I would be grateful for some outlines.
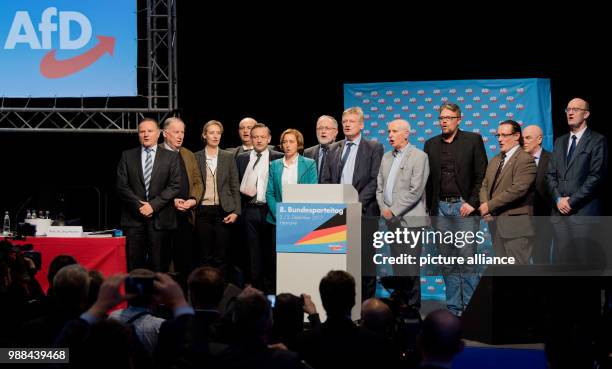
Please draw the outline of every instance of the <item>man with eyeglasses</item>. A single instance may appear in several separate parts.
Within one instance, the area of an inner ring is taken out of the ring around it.
[[[313,159],[317,164],[319,183],[322,183],[322,169],[326,162],[329,145],[335,142],[336,137],[338,133],[338,124],[335,118],[327,115],[323,115],[318,118],[316,125],[316,133],[318,144],[304,150],[304,156]]]
[[[554,258],[555,262],[566,263],[578,263],[582,264],[592,261],[592,249],[586,244],[576,244],[577,240],[588,238],[592,224],[598,222],[596,217],[603,214],[601,194],[607,171],[608,150],[606,138],[600,134],[593,131],[587,126],[587,120],[590,116],[589,103],[581,98],[574,98],[569,102],[565,111],[570,132],[558,138],[555,142],[552,157],[548,167],[547,178],[555,204],[551,218],[555,235]]]
[[[478,231],[479,224],[476,210],[479,206],[479,193],[487,164],[487,159],[483,140],[479,134],[460,130],[461,112],[459,105],[447,103],[441,106],[438,119],[442,133],[430,139],[425,143],[424,150],[429,158],[430,175],[427,184],[427,207],[430,215],[435,216],[433,225],[437,230],[454,232],[461,231]],[[443,265],[439,267],[445,279],[447,308],[455,315],[460,316],[465,309],[478,283],[478,276],[473,266],[467,265]],[[461,256],[465,258],[475,255],[475,244],[470,244],[460,248],[450,245],[439,245],[439,253],[444,256]]]
[[[512,120],[507,120],[499,124],[496,136],[499,144],[500,153],[491,159],[484,178],[480,192],[480,203],[479,212],[490,224],[490,229],[496,257],[513,257],[516,264],[528,264],[531,255],[532,247],[531,239],[535,233],[530,217],[533,213],[534,186],[537,169],[534,158],[522,149],[523,141],[520,124]],[[496,215],[495,222],[491,217]]]

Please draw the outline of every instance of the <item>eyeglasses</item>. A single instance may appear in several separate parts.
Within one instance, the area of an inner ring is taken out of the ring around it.
[[[317,127],[316,130],[319,131],[332,131],[336,129],[337,128],[331,127]]]
[[[495,134],[494,136],[499,139],[499,137],[501,137],[505,138],[510,137],[518,133],[519,132],[513,132],[515,133],[504,134],[506,133],[500,134]]]
[[[580,111],[587,111],[587,109],[580,108],[574,107],[570,107],[572,108],[566,108],[563,110],[567,113],[571,113],[569,112],[576,113]]]
[[[439,121],[450,120],[458,119],[461,117],[453,116],[439,116],[438,119]]]

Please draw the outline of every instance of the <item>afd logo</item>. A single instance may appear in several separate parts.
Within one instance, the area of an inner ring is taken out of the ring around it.
[[[18,44],[27,44],[31,50],[50,50],[42,59],[40,65],[40,72],[44,77],[52,79],[65,77],[81,71],[94,63],[106,53],[113,55],[115,44],[115,37],[97,36],[98,41],[97,45],[81,54],[68,59],[58,60],[56,56],[57,49],[62,50],[77,50],[82,48],[90,42],[93,32],[91,22],[83,13],[72,11],[60,11],[55,7],[50,7],[43,10],[37,29],[41,36],[38,35],[28,11],[17,11],[14,18],[4,45],[4,50],[14,50]],[[53,48],[52,41],[52,35],[55,31],[59,33],[59,48]],[[70,31],[78,24],[80,33]]]

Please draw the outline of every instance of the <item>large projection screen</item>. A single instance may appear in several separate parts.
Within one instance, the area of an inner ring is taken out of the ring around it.
[[[17,1],[1,1],[0,9],[0,96],[9,98],[48,97],[70,97],[137,96],[137,25],[136,0],[107,0],[103,1],[83,0],[21,0]]]

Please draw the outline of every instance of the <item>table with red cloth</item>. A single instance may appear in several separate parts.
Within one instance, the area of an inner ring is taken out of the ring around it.
[[[127,272],[125,248],[126,241],[125,237],[93,238],[95,237],[75,238],[28,237],[23,241],[10,240],[13,245],[33,244],[33,250],[41,253],[42,262],[40,271],[36,274],[36,278],[45,292],[48,288],[47,276],[50,263],[57,255],[66,254],[75,258],[78,263],[89,269],[94,269],[100,271],[105,277],[114,274]]]

